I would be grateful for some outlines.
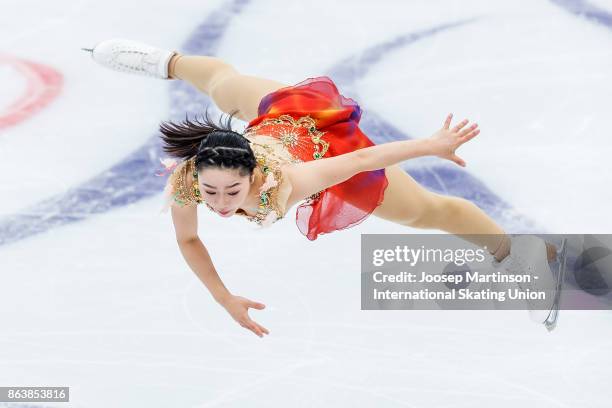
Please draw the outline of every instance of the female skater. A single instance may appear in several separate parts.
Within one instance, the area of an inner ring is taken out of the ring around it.
[[[556,247],[534,236],[510,236],[476,205],[462,198],[442,195],[426,190],[399,166],[402,161],[422,156],[437,156],[465,167],[465,162],[455,153],[458,148],[478,134],[477,124],[468,125],[467,119],[451,127],[452,113],[446,117],[441,128],[427,138],[399,141],[376,145],[358,128],[361,110],[358,104],[340,94],[329,77],[310,78],[292,86],[272,80],[240,74],[229,64],[215,57],[187,55],[124,39],[112,39],[99,43],[89,51],[95,61],[108,68],[168,80],[184,80],[209,96],[222,111],[230,114],[227,123],[216,124],[206,115],[204,122],[187,120],[180,124],[168,122],[160,126],[165,153],[182,160],[180,164],[171,159],[163,162],[171,173],[165,189],[166,208],[170,207],[178,244],[186,261],[213,296],[239,324],[261,337],[270,332],[248,316],[248,308],[264,309],[263,304],[233,294],[225,287],[197,233],[197,204],[201,203],[222,217],[242,216],[265,227],[284,217],[289,209],[297,203],[296,222],[299,230],[309,239],[358,224],[371,214],[399,224],[422,229],[436,229],[462,236],[492,253],[494,266],[517,274],[527,266],[545,288],[554,288],[556,283],[548,262],[557,258]],[[556,306],[550,299],[545,307],[529,305],[530,318],[552,330],[556,320]],[[234,115],[249,123],[243,134],[231,130],[231,120]]]

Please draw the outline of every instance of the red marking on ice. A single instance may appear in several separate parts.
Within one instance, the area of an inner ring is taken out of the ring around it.
[[[62,74],[50,67],[30,61],[6,56],[0,56],[0,64],[6,64],[10,65],[26,78],[26,90],[18,99],[5,109],[0,112],[0,129],[15,125],[30,117],[51,102],[59,93],[63,84],[63,78]]]

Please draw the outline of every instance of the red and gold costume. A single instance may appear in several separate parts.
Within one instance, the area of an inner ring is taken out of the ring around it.
[[[258,117],[249,122],[243,136],[250,138],[258,136],[270,136],[278,140],[289,154],[289,160],[274,155],[272,150],[252,142],[258,165],[263,173],[271,173],[277,181],[265,184],[273,186],[262,193],[261,217],[253,217],[243,213],[237,213],[261,224],[267,225],[283,217],[282,208],[275,200],[275,191],[281,183],[282,174],[278,170],[279,165],[288,161],[295,163],[332,157],[375,145],[360,129],[358,125],[361,115],[361,109],[355,101],[340,94],[336,86],[328,76],[307,79],[295,85],[282,88],[263,96],[258,109]],[[365,220],[383,200],[385,190],[388,184],[384,169],[358,173],[343,182],[312,195],[297,207],[296,226],[309,240],[315,240],[319,235],[351,227]],[[184,172],[193,171],[194,164],[189,162],[176,168],[167,187],[168,196],[181,205],[190,202],[202,203],[196,181],[191,188],[185,185]]]

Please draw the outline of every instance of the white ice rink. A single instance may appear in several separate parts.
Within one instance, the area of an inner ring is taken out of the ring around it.
[[[420,233],[373,217],[358,226],[309,241],[294,226],[295,208],[270,229],[261,231],[241,218],[223,219],[202,208],[199,213],[199,233],[229,291],[266,304],[265,310],[250,310],[251,317],[271,331],[262,339],[239,326],[214,300],[183,259],[176,244],[170,214],[158,214],[162,201],[155,146],[159,122],[202,112],[209,99],[185,85],[104,70],[80,49],[108,38],[128,38],[183,52],[209,52],[234,64],[242,72],[294,84],[308,77],[331,75],[342,93],[361,103],[364,127],[376,142],[426,137],[441,127],[447,113],[479,123],[481,133],[457,152],[468,163],[465,170],[431,157],[404,164],[435,190],[470,197],[511,232],[612,234],[612,130],[612,0],[539,0],[219,1],[80,1],[2,0],[0,16],[0,386],[70,386],[70,403],[29,403],[29,407],[491,407],[609,407],[612,399],[612,317],[609,311],[561,311],[558,328],[551,333],[529,321],[526,311],[362,311],[360,307],[360,236],[365,233]],[[454,184],[444,177],[459,174],[465,178]],[[386,126],[375,127],[373,117]]]

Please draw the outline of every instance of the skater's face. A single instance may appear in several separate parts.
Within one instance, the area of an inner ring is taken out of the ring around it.
[[[239,169],[203,168],[198,175],[199,187],[202,197],[213,209],[218,214],[223,217],[231,217],[238,210],[248,197],[251,185],[252,176],[241,176]]]

